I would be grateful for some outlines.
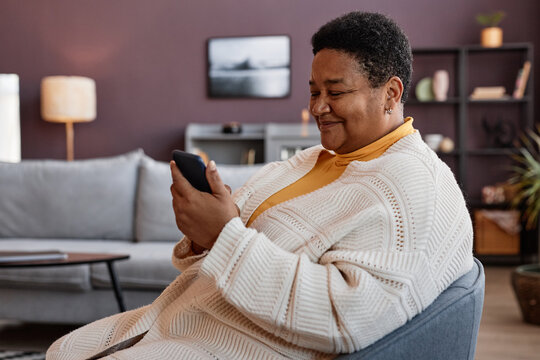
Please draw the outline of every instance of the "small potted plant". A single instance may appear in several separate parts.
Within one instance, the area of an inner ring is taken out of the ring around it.
[[[481,45],[484,47],[500,47],[503,42],[503,33],[502,29],[498,26],[506,14],[502,11],[496,11],[496,12],[484,14],[478,14],[476,17],[477,22],[484,27],[481,33]]]
[[[521,143],[518,149],[519,153],[512,156],[517,163],[513,170],[513,175],[509,181],[514,187],[516,193],[512,203],[513,207],[521,209],[526,228],[531,229],[537,228],[540,211],[540,130],[538,127],[536,132],[531,130],[527,131],[527,134],[521,137]],[[529,323],[540,325],[540,264],[534,263],[535,264],[522,265],[515,269],[512,275],[512,284],[522,312],[524,320]]]

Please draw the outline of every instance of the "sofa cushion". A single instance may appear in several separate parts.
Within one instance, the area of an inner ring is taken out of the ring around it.
[[[218,164],[217,169],[223,182],[229,186],[230,186],[233,192],[241,187],[252,176],[259,170],[264,166],[264,164],[248,165],[240,165]]]
[[[173,248],[175,244],[170,242],[152,243],[136,243],[114,240],[50,239],[46,242],[39,239],[1,239],[0,244],[0,250],[22,250],[26,251],[53,250],[58,250],[66,252],[84,252],[126,254],[130,255],[130,259],[113,262],[122,289],[155,289],[162,290],[179,275],[179,271],[172,265],[171,257]],[[71,266],[0,269],[0,287],[27,287],[32,286],[45,287],[52,289],[88,290],[94,287],[110,287],[110,279],[106,263],[97,263],[90,265],[75,265]]]
[[[28,160],[14,164],[0,162],[0,237],[57,238],[119,239],[129,240],[134,238],[134,210],[138,164],[143,153],[139,150],[121,156],[69,162],[56,160]]]
[[[172,264],[172,253],[175,243],[169,242],[153,242],[149,243],[120,244],[115,252],[130,254],[130,259],[126,261],[120,261],[116,263],[116,270],[119,282],[123,289],[135,289],[162,290],[172,282],[180,273]],[[106,266],[99,264],[93,264],[91,267],[91,283],[94,288],[110,288],[111,284],[110,277]]]
[[[172,197],[170,191],[171,179],[169,163],[156,161],[144,155],[141,161],[139,172],[139,180],[136,203],[136,214],[135,237],[138,242],[157,241],[172,241],[177,242],[182,236],[182,234],[176,225],[174,213],[172,207]]]
[[[136,226],[136,240],[140,242],[157,241],[172,241],[177,242],[182,236],[181,231],[177,228],[171,202],[172,198],[170,193],[171,177],[169,164],[165,162],[156,161],[146,156],[142,158],[139,176],[139,182],[137,195]],[[255,165],[251,166],[241,165],[224,165],[220,164],[217,167],[223,182],[231,187],[233,191],[245,183],[262,165]]]

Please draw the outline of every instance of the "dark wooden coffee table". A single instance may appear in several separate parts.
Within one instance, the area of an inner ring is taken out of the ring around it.
[[[64,252],[68,257],[64,259],[46,260],[20,261],[14,262],[0,263],[0,268],[34,267],[45,266],[64,266],[85,264],[100,263],[105,262],[107,265],[113,289],[120,311],[123,312],[126,310],[121,288],[114,268],[114,262],[116,261],[129,259],[130,255],[124,254],[88,253],[80,253]]]

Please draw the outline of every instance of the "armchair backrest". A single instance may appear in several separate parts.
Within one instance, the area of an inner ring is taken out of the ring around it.
[[[362,359],[377,360],[394,360],[398,359],[431,360],[435,359],[440,360],[473,360],[476,348],[476,343],[482,312],[484,298],[485,278],[483,266],[476,258],[473,267],[469,272],[458,279],[435,300],[429,307],[406,324],[368,347],[352,354],[342,355],[336,359],[343,360],[358,360]]]

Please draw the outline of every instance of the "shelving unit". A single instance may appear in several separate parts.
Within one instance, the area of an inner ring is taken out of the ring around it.
[[[414,115],[415,125],[423,135],[436,132],[452,138],[457,146],[451,154],[440,154],[441,158],[452,168],[465,195],[471,210],[483,208],[507,208],[507,205],[487,206],[481,203],[480,196],[481,187],[507,180],[511,154],[516,153],[516,149],[499,147],[489,144],[487,135],[482,128],[483,117],[496,117],[509,122],[516,129],[516,136],[521,130],[534,127],[533,106],[534,75],[531,68],[525,95],[522,99],[478,100],[468,99],[475,86],[505,86],[509,95],[513,92],[518,71],[527,60],[533,63],[533,46],[529,42],[528,43],[506,44],[499,48],[484,48],[478,45],[454,47],[413,49],[415,75],[411,88],[411,98],[405,105],[406,115]],[[451,82],[448,100],[443,102],[433,101],[422,102],[413,98],[414,87],[420,78],[431,75],[438,69],[449,70]],[[522,247],[519,256],[484,256],[485,261],[498,263],[525,262],[530,254],[537,252],[536,235],[529,232],[522,232]],[[436,120],[427,120],[434,117],[441,118],[439,123],[433,124]]]
[[[276,123],[262,124],[242,124],[242,132],[238,134],[227,134],[222,132],[222,124],[199,124],[191,123],[187,126],[185,138],[185,149],[189,152],[203,151],[208,154],[210,158],[221,164],[241,164],[247,152],[252,148],[255,152],[255,163],[263,163],[285,159],[293,155],[297,151],[320,143],[319,133],[316,125],[312,123],[306,127],[307,133],[304,134],[301,124],[280,124]]]
[[[265,153],[267,162],[279,160],[284,160],[291,157],[297,152],[320,143],[320,137],[318,129],[315,124],[309,124],[305,129],[305,133],[302,134],[302,124],[271,124],[273,123],[267,125],[266,129],[265,148]]]

